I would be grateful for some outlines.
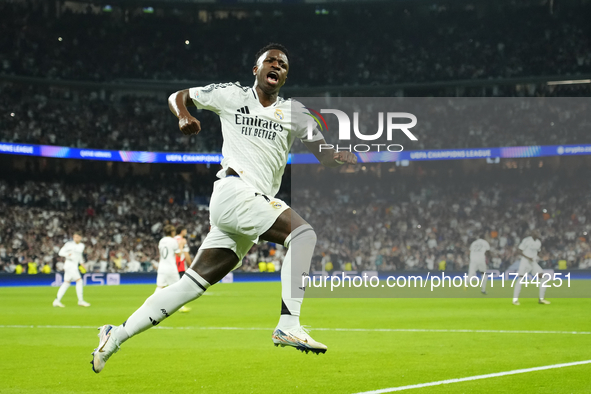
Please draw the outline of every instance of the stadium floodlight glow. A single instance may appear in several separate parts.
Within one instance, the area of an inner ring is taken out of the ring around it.
[[[63,38],[62,37],[58,37],[58,41],[61,41],[59,42],[63,41]]]
[[[554,85],[562,85],[581,84],[586,84],[591,83],[591,79],[584,79],[580,80],[574,80],[554,81],[550,81],[546,84],[551,86]]]
[[[188,45],[190,44],[190,41],[189,40],[185,40],[185,44]]]
[[[11,117],[15,117],[15,113],[13,112],[11,113],[10,114]]]

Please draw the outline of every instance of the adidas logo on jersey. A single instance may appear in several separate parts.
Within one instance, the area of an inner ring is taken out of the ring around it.
[[[240,108],[236,111],[239,112],[240,112],[244,114],[250,114],[248,106],[247,106]]]

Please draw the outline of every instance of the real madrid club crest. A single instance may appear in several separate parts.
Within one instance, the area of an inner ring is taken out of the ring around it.
[[[275,118],[279,120],[283,120],[284,119],[284,115],[281,109],[276,109],[274,113]]]
[[[273,201],[269,204],[271,204],[273,208],[278,209],[279,209],[283,206],[282,205],[280,202],[276,201]]]

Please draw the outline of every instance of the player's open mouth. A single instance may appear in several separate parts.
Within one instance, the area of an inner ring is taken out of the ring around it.
[[[272,71],[267,74],[267,79],[268,83],[272,85],[276,85],[279,81],[279,75],[274,71]]]

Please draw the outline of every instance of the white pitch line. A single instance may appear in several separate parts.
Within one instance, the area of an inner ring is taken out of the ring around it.
[[[445,380],[427,383],[412,385],[402,386],[371,391],[361,392],[355,394],[380,394],[406,390],[440,385],[470,381],[518,374],[565,367],[588,364],[591,364],[591,360],[585,360],[576,362],[557,364],[545,366],[523,369],[509,371],[469,377]]]
[[[357,332],[404,332],[449,333],[488,333],[511,334],[560,334],[583,335],[591,335],[591,332],[585,331],[546,331],[524,330],[482,330],[460,329],[390,329],[386,328],[382,329],[348,328],[312,328],[312,330],[317,331]],[[190,326],[180,327],[158,326],[152,329],[162,329],[169,330],[173,329],[188,330],[236,330],[259,331],[265,331],[272,330],[275,328],[255,327],[208,327]],[[45,328],[68,329],[96,329],[97,326],[56,325],[55,325],[0,325],[0,328]]]

